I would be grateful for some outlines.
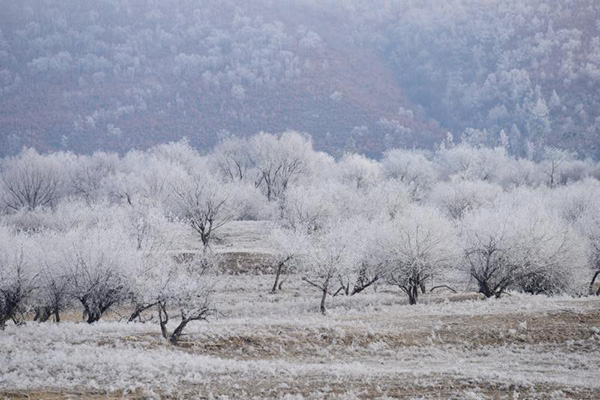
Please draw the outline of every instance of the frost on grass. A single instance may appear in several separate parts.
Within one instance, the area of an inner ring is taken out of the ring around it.
[[[594,377],[598,356],[598,301],[595,294],[599,271],[598,164],[566,158],[544,146],[532,150],[535,161],[509,154],[505,144],[489,148],[447,140],[434,151],[389,150],[381,161],[348,152],[338,159],[314,149],[311,138],[295,132],[225,138],[207,154],[182,141],[124,154],[76,155],[64,152],[42,155],[31,149],[0,161],[0,330],[0,394],[16,391],[35,397],[35,392],[136,394],[217,395],[250,398],[294,396],[341,398],[491,396],[511,385],[530,397],[564,391],[583,398],[600,397]]]
[[[296,297],[283,295],[281,308],[262,307],[266,300],[254,297],[255,316],[234,316],[235,310],[224,306],[225,313],[232,313],[209,323],[192,323],[181,347],[171,346],[161,339],[153,323],[102,322],[92,325],[70,322],[57,325],[31,323],[23,327],[9,326],[0,338],[0,391],[30,391],[50,389],[63,391],[92,390],[102,392],[191,393],[197,390],[203,393],[229,388],[234,396],[236,383],[255,395],[276,382],[284,385],[272,394],[300,393],[303,386],[314,379],[319,382],[312,395],[327,388],[325,382],[337,392],[350,393],[354,389],[358,398],[366,396],[359,391],[376,382],[403,382],[427,391],[441,382],[470,382],[471,388],[510,385],[528,390],[534,387],[559,387],[571,391],[600,389],[597,379],[597,365],[600,360],[598,346],[600,321],[596,312],[595,325],[587,327],[587,333],[566,342],[551,340],[529,343],[526,335],[533,335],[557,315],[595,312],[599,302],[592,300],[578,300],[566,297],[541,300],[535,296],[510,297],[498,300],[416,305],[352,304],[354,311],[348,312],[343,304],[336,304],[329,315],[323,318],[310,310],[287,316],[284,309],[295,302]],[[494,340],[487,340],[490,333],[479,327],[481,323],[490,320],[500,321],[492,330],[498,330]],[[464,325],[471,327],[466,331],[460,329]],[[247,283],[240,277],[241,287]],[[344,390],[337,386],[345,382]]]

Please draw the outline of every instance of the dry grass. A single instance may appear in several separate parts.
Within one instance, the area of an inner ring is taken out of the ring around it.
[[[179,354],[245,363],[262,362],[276,366],[273,371],[259,369],[249,374],[234,368],[226,373],[208,373],[199,380],[178,382],[178,376],[171,376],[178,386],[167,390],[158,380],[149,392],[113,390],[109,391],[76,389],[16,391],[0,391],[0,398],[53,400],[77,398],[104,399],[186,398],[279,399],[289,395],[289,399],[397,399],[600,399],[600,386],[568,382],[568,375],[577,378],[580,371],[589,376],[591,360],[599,360],[600,326],[600,299],[557,299],[533,298],[481,301],[480,295],[468,293],[453,294],[445,293],[427,294],[421,300],[430,304],[414,307],[397,304],[402,300],[393,292],[382,291],[355,299],[337,299],[330,315],[323,317],[311,311],[290,315],[286,311],[301,301],[312,300],[313,293],[293,284],[285,291],[274,296],[259,294],[246,277],[239,277],[245,286],[231,286],[222,298],[234,297],[231,304],[247,303],[248,310],[230,309],[227,315],[209,324],[198,324],[191,327],[179,346],[174,347],[161,340],[158,327],[154,324],[138,325],[131,335],[97,336],[88,342],[115,352],[115,340],[121,346],[147,351],[165,350],[175,357]],[[79,312],[63,314],[64,321],[82,321]],[[128,314],[128,309],[107,315],[107,319],[115,321]],[[528,354],[542,356],[531,365],[527,365]],[[499,375],[490,375],[490,364],[497,365]],[[369,296],[381,302],[371,306]],[[269,316],[260,316],[264,309],[271,310]],[[453,364],[455,356],[457,365],[466,365],[464,371]],[[478,366],[488,369],[477,375]],[[271,277],[264,277],[267,288]],[[512,354],[522,357],[513,362]],[[516,364],[519,371],[510,371]],[[267,308],[274,303],[278,308]],[[497,360],[496,353],[504,355]]]

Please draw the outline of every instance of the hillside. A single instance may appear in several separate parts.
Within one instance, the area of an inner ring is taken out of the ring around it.
[[[303,0],[238,2],[107,0],[65,0],[58,4],[40,0],[1,1],[0,30],[0,155],[12,154],[29,145],[43,151],[61,149],[89,152],[99,149],[123,151],[187,137],[196,147],[207,148],[226,135],[250,135],[262,130],[276,132],[291,129],[311,133],[317,148],[336,154],[352,147],[373,157],[390,147],[430,147],[444,139],[448,131],[475,144],[494,144],[508,136],[513,153],[523,155],[542,143],[573,149],[584,156],[599,156],[598,120],[600,69],[600,5],[592,0],[580,0],[574,6],[558,0],[501,1],[491,0],[403,1],[376,0],[369,2],[333,0],[322,2]]]

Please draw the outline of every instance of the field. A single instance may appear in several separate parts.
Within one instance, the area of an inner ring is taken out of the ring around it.
[[[179,346],[172,346],[162,339],[155,318],[147,322],[126,323],[127,310],[122,308],[92,326],[79,322],[80,312],[65,315],[66,322],[39,324],[31,322],[21,327],[9,326],[0,335],[0,398],[21,399],[101,398],[330,399],[425,399],[444,398],[467,399],[600,399],[600,298],[528,296],[514,293],[501,299],[483,300],[469,289],[466,282],[453,282],[462,291],[457,294],[442,290],[421,296],[419,305],[410,306],[397,289],[384,285],[355,296],[329,298],[327,315],[318,314],[319,293],[295,275],[287,276],[281,292],[269,294],[274,276],[259,270],[242,268],[235,274],[221,276],[214,300],[221,314],[207,322],[192,323]],[[260,265],[260,229],[235,248],[232,243],[233,232],[257,228],[233,225],[228,236],[219,242],[218,251],[236,254],[238,265],[243,265],[244,254],[252,253],[254,262]],[[146,320],[152,318],[153,311],[145,315]]]
[[[598,366],[600,362],[600,300],[511,296],[500,300],[462,300],[466,295],[426,296],[429,304],[409,306],[395,293],[364,294],[353,298],[334,298],[329,315],[323,316],[317,313],[318,294],[301,286],[287,286],[282,294],[268,295],[270,276],[251,277],[242,276],[229,279],[228,290],[218,296],[223,316],[206,323],[194,323],[180,346],[174,347],[164,342],[155,323],[102,322],[92,326],[77,322],[9,327],[0,337],[0,393],[9,398],[73,398],[81,396],[100,398],[194,397],[201,398],[282,398],[298,399],[341,398],[554,398],[595,399],[600,397]]]

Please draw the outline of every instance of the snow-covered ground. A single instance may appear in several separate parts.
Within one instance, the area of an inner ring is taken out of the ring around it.
[[[272,252],[266,240],[273,226],[267,222],[233,222],[220,231],[213,248],[228,257],[230,274],[220,275],[216,284],[215,302],[220,314],[208,322],[191,322],[179,346],[172,346],[162,339],[153,309],[143,316],[148,322],[126,323],[127,308],[117,310],[92,326],[79,321],[80,310],[65,314],[61,324],[31,322],[19,327],[10,325],[0,335],[0,398],[158,398],[162,397],[243,399],[282,398],[290,399],[417,398],[495,399],[500,398],[600,399],[600,298],[583,298],[530,296],[513,293],[501,299],[482,300],[455,271],[433,283],[448,284],[459,291],[456,295],[444,289],[421,296],[418,305],[411,306],[396,287],[381,285],[354,296],[328,297],[325,317],[318,312],[320,294],[297,275],[283,276],[283,291],[270,295],[273,279],[269,259]],[[180,241],[179,253],[202,251],[198,238],[191,233]]]
[[[191,323],[180,346],[174,347],[162,341],[157,323],[120,323],[117,317],[92,325],[77,322],[34,324],[19,327],[9,326],[0,335],[0,394],[9,398],[109,397],[141,398],[167,396],[190,398],[286,398],[290,399],[351,398],[557,398],[600,398],[600,299],[512,295],[498,300],[464,300],[466,294],[439,293],[422,297],[423,304],[411,306],[391,286],[354,296],[329,299],[327,316],[318,314],[319,294],[296,276],[288,277],[282,292],[274,295],[268,293],[273,277],[268,275],[222,277],[216,299],[221,315],[207,323]]]

